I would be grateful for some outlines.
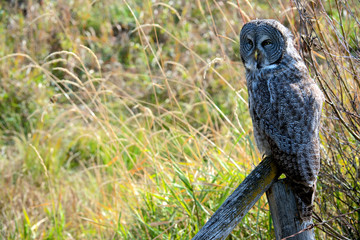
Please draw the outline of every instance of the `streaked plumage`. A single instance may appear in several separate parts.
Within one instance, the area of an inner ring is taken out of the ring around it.
[[[249,96],[249,109],[252,119],[255,139],[260,152],[273,156],[281,169],[290,181],[296,195],[300,216],[304,220],[310,220],[312,213],[312,208],[317,176],[320,168],[319,127],[322,106],[324,99],[323,94],[310,76],[306,67],[299,54],[294,47],[293,38],[289,30],[277,21],[273,20],[254,20],[244,25],[240,34],[240,54],[246,70],[246,77]]]

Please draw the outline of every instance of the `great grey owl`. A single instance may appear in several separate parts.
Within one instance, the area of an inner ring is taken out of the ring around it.
[[[246,69],[246,76],[249,99],[249,109],[253,124],[253,130],[257,146],[260,152],[273,157],[281,170],[289,180],[295,194],[300,218],[304,221],[311,220],[317,177],[320,166],[319,131],[319,123],[324,96],[314,81],[310,76],[304,63],[294,46],[293,37],[290,31],[276,20],[253,20],[243,26],[240,35],[240,53],[242,61]]]

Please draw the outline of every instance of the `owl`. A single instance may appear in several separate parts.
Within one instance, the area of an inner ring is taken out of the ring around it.
[[[300,218],[304,221],[311,220],[317,177],[320,167],[319,128],[322,105],[324,101],[324,97],[321,91],[309,74],[305,64],[294,46],[293,37],[290,31],[276,20],[253,20],[244,25],[240,34],[240,53],[243,64],[246,70],[246,77],[249,100],[249,109],[253,125],[253,129],[256,145],[261,153],[273,157],[281,172],[285,174],[294,192]]]

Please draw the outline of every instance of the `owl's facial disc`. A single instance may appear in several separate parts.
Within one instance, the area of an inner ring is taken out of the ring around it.
[[[252,38],[248,37],[243,47],[243,53],[241,57],[246,69],[251,70],[253,70],[257,68],[257,60],[260,56],[261,53],[258,50],[256,46],[256,40]]]
[[[270,62],[271,58],[269,56],[269,52],[271,53],[274,46],[274,42],[269,38],[271,37],[264,35],[266,36],[263,36],[258,39],[256,48],[255,52],[258,52],[258,56],[256,57],[255,55],[255,59],[257,64],[257,68],[260,69],[266,66],[268,66],[272,64],[272,62]]]
[[[240,52],[242,60],[246,69],[250,71],[257,69],[261,69],[265,67],[271,67],[275,64],[282,58],[283,52],[285,48],[285,41],[283,35],[277,29],[270,25],[264,23],[258,24],[251,22],[244,25],[240,35]]]

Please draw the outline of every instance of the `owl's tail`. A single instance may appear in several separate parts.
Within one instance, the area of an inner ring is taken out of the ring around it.
[[[286,176],[293,190],[296,199],[298,211],[301,219],[304,221],[308,221],[311,220],[313,208],[313,204],[315,195],[316,187],[316,181],[320,166],[320,151],[318,147],[318,141],[314,140],[313,144],[304,145],[300,150],[297,155],[289,155],[277,148],[275,144],[271,146],[273,150],[273,157],[280,160],[277,161],[279,168]]]
[[[297,204],[298,211],[300,215],[300,218],[304,221],[310,221],[312,217],[313,205],[314,198],[316,189],[316,181],[311,187],[297,183],[293,182],[291,182],[291,186],[293,189],[295,196]]]

